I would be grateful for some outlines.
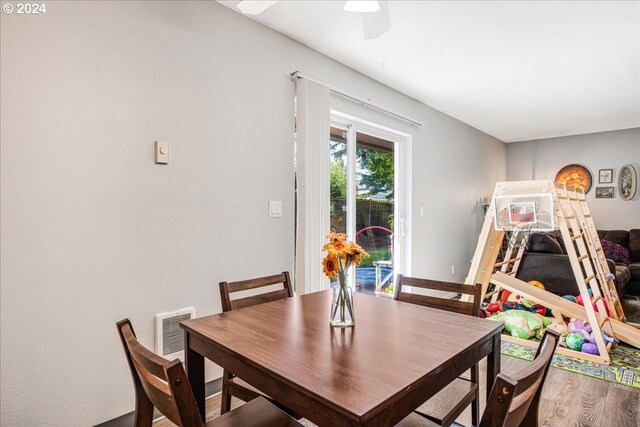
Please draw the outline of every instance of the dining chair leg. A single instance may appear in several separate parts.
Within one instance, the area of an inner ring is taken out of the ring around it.
[[[487,379],[486,396],[488,400],[491,393],[492,384],[496,384],[495,383],[497,376],[500,372],[501,368],[501,339],[500,334],[493,337],[492,344],[492,350],[487,357]]]
[[[471,404],[472,425],[475,427],[479,426],[480,414],[480,398],[479,375],[479,364],[475,364],[471,369],[470,377],[472,382],[478,385],[475,392],[475,397]]]
[[[134,427],[151,427],[153,423],[154,407],[153,403],[149,399],[144,391],[136,391],[136,402],[134,418],[135,420]]]
[[[225,369],[223,373],[223,381],[221,395],[221,415],[226,413],[230,411],[231,407],[231,396],[229,393],[229,389],[228,382],[232,375],[229,371]]]

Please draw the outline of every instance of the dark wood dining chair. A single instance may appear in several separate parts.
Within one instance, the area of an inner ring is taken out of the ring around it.
[[[220,282],[219,286],[223,312],[227,312],[233,310],[287,298],[294,296],[288,272],[285,271],[280,274],[276,275],[234,282]],[[223,414],[229,411],[231,406],[231,395],[246,402],[261,396],[268,397],[247,383],[242,380],[226,369],[224,369],[223,374],[222,396],[221,401],[221,413]],[[282,288],[265,292],[260,292],[250,296],[240,298],[232,299],[232,294],[243,291],[254,290],[258,291],[260,288],[271,287],[282,283]]]
[[[480,427],[495,427],[512,426],[531,427],[538,426],[538,409],[545,380],[552,361],[552,357],[560,340],[560,333],[547,328],[539,345],[533,362],[512,376],[501,373],[496,378],[487,401],[487,406],[480,423]]]
[[[396,300],[471,316],[479,316],[481,292],[481,284],[471,285],[408,277],[398,274],[396,281],[394,299]],[[477,363],[470,369],[470,378],[460,377],[454,381],[418,408],[415,412],[441,426],[450,426],[469,405],[471,405],[472,419],[472,424],[477,427],[479,419],[479,367]],[[405,286],[418,288],[473,296],[473,302],[468,302],[439,297],[406,292]]]
[[[298,427],[303,426],[264,398],[257,398],[205,424],[201,420],[197,405],[190,384],[180,360],[169,361],[155,354],[139,343],[129,319],[125,319],[117,323],[118,330],[134,382],[136,399],[135,427],[152,427],[154,407],[158,409],[167,419],[181,427],[228,427],[235,426],[258,427]]]
[[[544,334],[537,351],[533,362],[512,376],[501,373],[496,378],[487,401],[487,406],[482,417],[479,427],[510,427],[514,426],[527,427],[537,427],[539,405],[544,384],[555,350],[560,340],[560,334],[548,328]],[[423,418],[421,420],[414,412],[395,427],[425,427],[433,424]]]

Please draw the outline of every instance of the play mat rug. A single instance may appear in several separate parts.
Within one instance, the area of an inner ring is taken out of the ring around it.
[[[640,350],[623,345],[618,345],[610,351],[611,364],[609,366],[558,354],[554,355],[552,365],[553,367],[600,379],[607,381],[625,385],[640,389]],[[516,344],[506,342],[502,342],[501,353],[510,356],[530,361],[533,360],[536,349]]]

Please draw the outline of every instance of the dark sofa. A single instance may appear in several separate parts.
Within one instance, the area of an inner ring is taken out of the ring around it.
[[[517,277],[523,281],[537,280],[543,283],[548,291],[560,295],[578,295],[579,291],[563,241],[559,231],[549,233],[534,233],[530,236],[529,243],[519,267]],[[599,237],[620,245],[629,250],[631,263],[627,264],[614,262],[608,258],[609,270],[615,274],[615,283],[620,298],[626,295],[640,295],[640,229],[633,229],[629,231],[619,230],[598,230]]]

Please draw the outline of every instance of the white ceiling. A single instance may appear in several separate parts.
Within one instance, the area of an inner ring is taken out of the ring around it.
[[[261,14],[252,18],[366,75],[491,135],[505,142],[510,142],[640,127],[640,1],[537,2],[477,1],[454,2],[418,1],[388,1],[391,30],[375,40],[364,40],[360,15],[343,11],[344,1],[293,1],[281,0]],[[235,10],[235,1],[222,2]]]

